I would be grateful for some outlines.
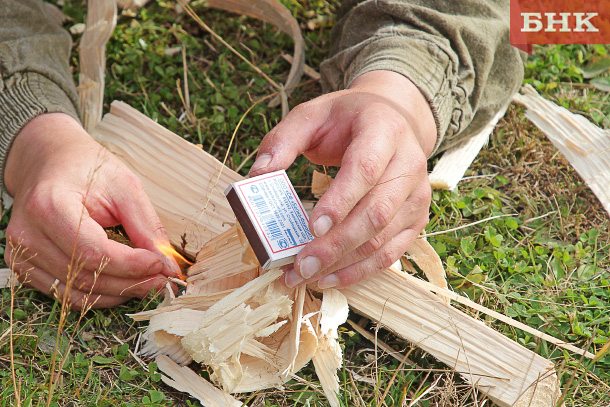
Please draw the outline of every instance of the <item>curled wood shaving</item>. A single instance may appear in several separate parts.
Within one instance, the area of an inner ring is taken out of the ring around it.
[[[117,9],[115,0],[98,0],[88,2],[87,17],[85,30],[81,40],[79,49],[80,71],[78,88],[80,109],[84,127],[88,131],[92,131],[102,118],[103,101],[105,78],[105,47],[116,25]]]

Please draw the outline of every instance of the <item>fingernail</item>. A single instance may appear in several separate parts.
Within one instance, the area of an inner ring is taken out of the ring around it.
[[[337,276],[333,273],[322,278],[318,281],[318,287],[321,289],[326,289],[335,287],[339,284],[339,280]]]
[[[331,218],[330,217],[326,215],[322,215],[315,221],[313,225],[315,237],[321,237],[328,232],[329,229],[333,226],[333,222]]]
[[[321,266],[320,260],[312,256],[308,256],[300,262],[300,273],[302,278],[307,279],[311,278],[315,274],[320,270]]]
[[[268,154],[261,154],[256,160],[250,169],[250,172],[254,172],[261,169],[265,167],[270,163],[272,159],[272,155]]]
[[[296,273],[294,269],[291,269],[285,273],[285,282],[288,287],[293,288],[300,284],[300,283],[304,281],[304,279]]]

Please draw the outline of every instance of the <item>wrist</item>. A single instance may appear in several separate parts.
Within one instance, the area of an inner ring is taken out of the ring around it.
[[[437,140],[437,126],[430,105],[424,96],[414,83],[403,75],[395,72],[378,70],[365,73],[354,80],[350,85],[349,89],[378,95],[389,101],[403,116],[411,128],[421,147],[427,157],[432,153]]]
[[[43,174],[54,166],[66,165],[66,161],[71,159],[78,160],[78,155],[71,156],[70,151],[75,150],[75,146],[95,143],[75,119],[65,113],[48,113],[37,116],[31,120],[22,128],[13,141],[7,157],[4,172],[4,182],[7,190],[14,198],[22,186],[28,184],[28,180],[34,179],[38,174]]]

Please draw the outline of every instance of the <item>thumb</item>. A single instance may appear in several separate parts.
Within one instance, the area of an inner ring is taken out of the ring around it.
[[[120,192],[114,197],[114,201],[119,221],[123,226],[132,242],[139,248],[145,249],[157,254],[162,257],[166,266],[161,273],[167,276],[174,276],[180,273],[180,268],[173,256],[165,254],[161,248],[171,248],[167,234],[152,204],[138,178],[134,175],[135,179],[129,182],[127,186],[131,186],[131,188],[122,188]]]
[[[298,156],[310,149],[314,144],[319,130],[327,120],[328,110],[324,108],[328,103],[321,103],[317,100],[296,106],[274,129],[273,129],[264,137],[259,147],[259,152],[256,159],[249,172],[250,177],[288,168]]]

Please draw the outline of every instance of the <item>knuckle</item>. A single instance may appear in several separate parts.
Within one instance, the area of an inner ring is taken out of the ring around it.
[[[75,270],[75,273],[72,278],[72,285],[77,291],[86,292],[91,291],[94,286],[94,282],[90,275],[83,269],[79,270]]]
[[[308,101],[304,103],[302,103],[293,108],[290,113],[293,115],[301,115],[306,113],[311,107],[313,103],[313,101]]]
[[[34,188],[23,205],[24,213],[30,216],[40,216],[46,214],[49,210],[51,203],[47,194],[39,188]]]
[[[101,249],[91,244],[79,242],[76,253],[79,253],[81,261],[86,269],[91,270],[95,270],[103,263],[104,259],[104,255]]]
[[[356,253],[359,258],[368,258],[374,253],[381,249],[385,243],[385,236],[382,234],[378,234],[360,246],[356,249]]]
[[[378,175],[381,169],[380,161],[380,157],[375,154],[370,154],[369,156],[361,158],[357,163],[356,170],[361,178],[363,183],[370,188],[376,185],[378,179]]]
[[[125,171],[123,176],[124,184],[127,187],[131,189],[136,192],[140,192],[144,190],[141,179],[135,174],[132,171],[129,170]]]
[[[414,154],[410,159],[410,163],[411,171],[412,171],[416,174],[427,174],[427,159],[423,153],[423,152],[420,154]]]
[[[322,246],[325,254],[321,259],[325,258],[331,260],[323,262],[328,265],[332,264],[338,259],[342,257],[347,251],[347,246],[348,244],[344,237],[330,240],[327,244]]]
[[[389,268],[398,258],[400,256],[391,250],[381,250],[375,253],[375,262],[377,269],[381,270]]]
[[[371,205],[366,208],[366,213],[370,224],[375,234],[379,234],[391,221],[393,217],[393,208],[391,203],[387,200],[378,200]]]
[[[407,122],[405,117],[392,108],[388,106],[389,110],[384,116],[384,121],[387,126],[389,130],[395,134],[402,134],[405,130],[407,126]]]

